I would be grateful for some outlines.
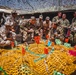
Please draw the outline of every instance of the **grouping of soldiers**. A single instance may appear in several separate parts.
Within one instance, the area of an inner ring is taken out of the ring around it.
[[[0,44],[8,44],[6,45],[10,44],[11,41],[16,41],[25,42],[32,41],[34,40],[34,36],[38,36],[39,35],[41,39],[46,39],[46,35],[49,35],[49,39],[52,41],[54,41],[56,38],[62,40],[60,41],[65,42],[64,39],[67,38],[68,38],[70,43],[72,44],[72,43],[76,44],[76,12],[74,12],[74,18],[72,19],[72,23],[70,24],[69,20],[67,18],[66,14],[62,14],[62,12],[58,12],[58,15],[53,18],[52,21],[51,21],[49,16],[46,17],[45,21],[43,21],[43,15],[40,15],[39,18],[35,18],[35,16],[31,16],[31,18],[29,19],[25,19],[24,16],[20,17],[17,17],[17,15],[16,11],[15,11],[10,14],[12,15],[8,15],[6,18],[3,14],[4,21],[5,20],[4,24],[3,24],[1,19],[0,24]]]
[[[26,30],[27,30],[27,35],[30,34],[31,34],[30,38],[31,36],[32,40],[35,35],[41,35],[39,36],[43,39],[46,39],[46,35],[49,35],[50,36],[50,40],[53,41],[57,38],[63,41],[64,42],[66,41],[64,41],[67,37],[69,39],[69,43],[73,44],[71,43],[76,44],[76,40],[75,42],[76,38],[76,12],[74,12],[74,18],[72,19],[72,23],[70,24],[69,20],[67,18],[66,14],[62,14],[62,12],[58,12],[58,15],[53,18],[52,21],[51,21],[49,16],[48,15],[44,21],[43,22],[43,17],[41,14],[37,20],[34,16],[30,17],[32,18],[30,19],[26,22],[25,23],[24,25],[23,21],[21,25],[23,25],[23,29]]]

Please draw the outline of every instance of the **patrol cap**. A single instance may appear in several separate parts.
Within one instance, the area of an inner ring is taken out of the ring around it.
[[[43,16],[41,15],[38,17],[41,19],[43,19]]]
[[[50,17],[48,16],[47,15],[46,20],[50,20]]]
[[[31,16],[31,19],[35,19],[35,16]]]

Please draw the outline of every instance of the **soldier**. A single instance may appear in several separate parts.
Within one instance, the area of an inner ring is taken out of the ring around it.
[[[51,36],[55,34],[53,33],[57,33],[57,30],[59,33],[61,29],[62,32],[62,30],[60,26],[60,22],[62,14],[61,12],[58,12],[58,15],[53,18],[52,21],[52,27],[50,33]]]
[[[27,31],[26,36],[25,33],[23,34],[28,38],[24,39],[24,40],[29,43],[30,41],[30,44],[33,40],[34,36],[34,32],[36,32],[37,28],[36,27],[37,23],[36,22],[36,18],[33,16],[31,16],[31,18],[28,22],[28,26],[25,26],[28,28],[25,29],[26,33]],[[25,38],[25,37],[24,36],[24,38]]]
[[[66,36],[70,25],[70,23],[68,19],[66,19],[66,14],[64,14],[63,13],[62,18],[60,21],[60,25],[63,29],[63,31],[64,33],[63,32],[64,36]]]
[[[45,21],[43,23],[43,35],[44,37],[48,34],[51,27],[52,22],[51,22],[49,17],[47,16]]]
[[[19,25],[21,26],[25,26],[25,19],[23,15],[19,21]]]
[[[29,22],[32,27],[35,27],[36,25],[36,18],[33,16],[31,16],[31,18]]]
[[[72,44],[72,45],[76,44],[76,40],[75,42],[76,38],[76,12],[74,12],[73,16],[74,14],[74,18],[72,20],[71,28],[70,41]]]
[[[40,15],[38,20],[37,21],[37,30],[38,30],[41,37],[42,39],[43,33],[43,29],[42,31],[43,23],[43,17],[44,16]]]
[[[75,45],[76,43],[76,22],[74,22],[73,24],[72,22],[71,33],[71,39]]]
[[[11,15],[10,15],[8,20],[11,24],[12,25],[16,22],[18,21],[17,16],[17,12],[15,10],[11,12]]]
[[[75,22],[76,22],[76,12],[74,12],[74,18],[72,19],[72,23]]]
[[[60,23],[60,21],[62,14],[61,12],[58,12],[58,15],[53,18],[52,21],[54,23],[59,25]]]
[[[43,17],[44,16],[40,15],[38,20],[37,21],[37,28],[40,30],[43,26]]]

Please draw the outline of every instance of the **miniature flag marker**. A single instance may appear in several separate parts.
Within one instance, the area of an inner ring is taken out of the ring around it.
[[[0,71],[4,73],[4,75],[9,75],[4,71],[6,70],[2,70],[4,69],[0,67]]]
[[[46,46],[44,49],[44,54],[48,54],[48,48]]]
[[[71,47],[71,44],[67,43],[64,43],[64,46],[69,47]]]
[[[49,41],[51,40],[49,40],[47,45],[50,46],[51,46],[52,43]]]
[[[54,74],[52,75],[64,75],[66,74],[59,73],[61,72],[54,71]]]
[[[55,39],[55,41],[57,45],[61,45],[61,43],[60,39]]]
[[[69,39],[67,38],[65,38],[65,42],[68,43],[69,41]]]
[[[55,44],[53,41],[51,45],[54,46]]]
[[[49,35],[46,35],[46,39],[49,39]]]
[[[26,48],[22,47],[22,55],[25,55],[25,49]]]
[[[69,54],[73,56],[76,56],[76,51],[72,50],[69,50]]]
[[[34,39],[37,44],[37,48],[39,43],[40,45],[40,36],[35,36]]]
[[[12,40],[11,45],[12,50],[14,47],[14,42]]]

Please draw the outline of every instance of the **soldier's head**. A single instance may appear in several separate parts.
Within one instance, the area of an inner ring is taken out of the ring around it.
[[[14,9],[11,13],[13,15],[11,16],[15,18],[16,16],[17,18],[17,13]]]
[[[62,17],[63,20],[66,19],[66,14],[63,14]]]
[[[74,17],[76,17],[76,12],[74,12]]]
[[[41,14],[39,17],[39,20],[42,20],[43,18],[43,16]]]
[[[35,16],[31,16],[31,20],[36,20]]]
[[[22,20],[23,19],[26,17],[22,16]]]
[[[58,12],[58,17],[60,18],[62,16],[62,12]]]
[[[48,23],[50,21],[50,17],[47,16],[46,19],[46,23]]]

